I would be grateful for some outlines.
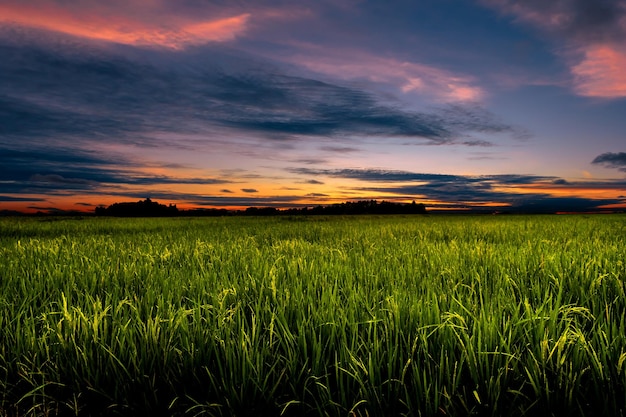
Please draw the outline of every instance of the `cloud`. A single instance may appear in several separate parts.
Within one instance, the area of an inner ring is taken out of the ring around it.
[[[477,103],[466,103],[464,104],[451,104],[436,109],[436,117],[452,131],[455,131],[459,137],[469,137],[471,138],[462,141],[459,143],[469,146],[489,147],[495,145],[491,142],[483,139],[472,139],[469,134],[471,132],[482,134],[503,135],[508,135],[517,140],[527,140],[533,135],[524,128],[508,124],[501,120],[495,115]]]
[[[589,198],[555,194],[561,194],[571,190],[572,195],[590,189],[597,191],[601,189],[613,191],[624,187],[623,183],[613,181],[578,183],[568,182],[558,177],[531,175],[489,175],[473,176],[420,173],[392,170],[366,169],[335,169],[317,170],[306,168],[290,168],[289,172],[304,175],[315,175],[358,180],[364,182],[364,186],[353,188],[357,191],[373,193],[377,198],[404,199],[414,199],[432,203],[435,207],[460,208],[496,208],[528,212],[585,211],[603,210],[603,206],[625,203],[620,198]],[[386,193],[390,197],[379,197]],[[554,190],[555,184],[560,189]]]
[[[522,2],[513,0],[482,0],[483,3],[496,8],[506,13],[515,15],[520,20],[543,28],[560,36],[584,42],[601,42],[621,40],[626,30],[624,23],[624,16],[626,16],[626,2],[622,0],[554,0],[550,1],[536,0],[527,0]]]
[[[126,160],[116,155],[106,155],[66,148],[46,149],[32,149],[28,150],[7,148],[0,146],[0,193],[26,193],[55,194],[64,193],[69,190],[96,193],[101,187],[109,185],[153,185],[186,184],[202,185],[225,184],[233,181],[219,178],[183,177],[149,174],[130,160]]]
[[[42,140],[80,144],[106,141],[145,147],[181,146],[185,143],[159,139],[159,134],[202,135],[206,143],[245,131],[247,137],[276,142],[314,136],[341,138],[367,136],[386,138],[410,138],[435,144],[453,143],[459,138],[467,141],[473,132],[519,137],[519,129],[502,122],[476,103],[441,107],[429,113],[401,109],[380,99],[368,90],[283,73],[244,55],[235,55],[223,49],[204,47],[202,55],[152,51],[145,51],[140,54],[121,54],[102,49],[47,48],[39,44],[17,45],[0,42],[0,54],[13,57],[0,63],[0,71],[5,81],[0,87],[0,127],[3,137],[34,141]],[[336,146],[326,148],[338,152],[352,152],[354,148]]]
[[[585,212],[604,211],[604,206],[620,204],[625,202],[619,199],[595,199],[580,197],[561,197],[539,196],[532,196],[528,198],[515,202],[512,206],[512,208],[522,212],[533,213],[576,212]]]
[[[232,113],[222,115],[220,123],[230,127],[276,135],[331,136],[356,135],[410,137],[424,138],[436,141],[447,141],[451,134],[444,125],[425,114],[400,110],[377,102],[373,96],[364,91],[332,84],[312,79],[298,77],[256,74],[256,76],[238,77],[234,76],[222,77],[219,88],[227,90],[224,94],[218,93],[218,97],[228,100],[227,105],[237,105],[238,108],[231,107]]]
[[[192,16],[176,13],[175,9],[164,10],[164,4],[157,1],[152,5],[135,2],[131,5],[111,4],[112,2],[83,2],[82,6],[73,5],[69,7],[61,2],[50,0],[37,0],[26,2],[8,1],[0,5],[0,23],[9,23],[61,33],[87,39],[137,46],[155,46],[178,49],[210,42],[223,42],[232,40],[244,33],[251,15],[247,13],[219,18],[207,19],[202,16]],[[157,19],[156,12],[160,12]]]
[[[242,188],[241,191],[245,193],[258,193],[258,190],[253,188]]]
[[[591,45],[582,49],[583,58],[580,62],[572,66],[571,71],[574,77],[575,91],[582,96],[612,99],[626,97],[626,48],[619,48],[613,45],[607,44],[601,44],[597,45]]]
[[[301,164],[310,165],[323,165],[329,162],[325,159],[321,158],[300,158],[298,159],[293,160],[293,162]]]
[[[323,182],[318,180],[312,179],[304,181],[303,182],[303,183],[315,185],[322,185],[325,183]]]
[[[326,152],[344,154],[356,152],[360,151],[358,148],[346,146],[323,146],[319,148],[319,149]]]
[[[50,184],[62,186],[71,186],[76,185],[81,187],[94,185],[94,182],[89,180],[77,178],[66,178],[60,175],[54,174],[49,174],[45,175],[39,174],[33,174],[29,180],[37,184]]]
[[[39,197],[18,197],[14,196],[0,195],[0,201],[9,202],[32,202],[30,201],[38,202],[47,201],[43,198]]]
[[[331,76],[335,79],[339,79],[355,81],[365,81],[376,84],[393,86],[396,92],[403,95],[410,94],[426,95],[441,102],[471,102],[478,101],[485,97],[486,93],[471,76],[456,73],[435,67],[415,62],[403,61],[355,50],[347,50],[309,45],[300,45],[306,53],[299,52],[292,54],[287,58],[289,62],[299,65],[317,73]]]
[[[495,145],[491,142],[483,140],[469,140],[461,142],[461,144],[472,147],[491,147]]]
[[[616,168],[623,172],[626,172],[626,152],[611,153],[613,152],[608,152],[597,156],[591,163],[594,164],[603,165],[610,168]]]
[[[482,0],[484,4],[495,8],[506,14],[515,15],[519,21],[540,28],[562,46],[558,51],[565,59],[570,67],[572,88],[579,95],[588,97],[613,99],[626,97],[626,77],[623,69],[626,63],[626,0],[556,0],[552,1],[532,0],[522,2],[511,0]]]
[[[533,183],[552,179],[555,177],[543,176],[521,175],[502,175],[480,176],[464,176],[445,174],[419,173],[396,170],[372,169],[312,169],[299,167],[286,169],[292,173],[303,175],[325,176],[339,178],[346,178],[364,181],[383,182],[423,182],[436,181],[439,183],[449,182],[450,183],[482,183],[490,181],[496,181],[507,184],[522,184]]]

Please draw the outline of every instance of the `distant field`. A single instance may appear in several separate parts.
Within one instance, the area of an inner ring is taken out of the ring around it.
[[[0,416],[45,415],[77,415],[354,416],[542,416],[626,416],[626,216],[429,216],[122,219],[106,218],[70,219],[0,218]]]

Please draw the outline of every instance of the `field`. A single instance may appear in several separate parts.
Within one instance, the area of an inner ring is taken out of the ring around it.
[[[410,216],[124,219],[100,218],[72,219],[36,218],[0,218],[0,416],[50,415],[381,416],[567,416],[626,415],[626,216],[442,216]]]

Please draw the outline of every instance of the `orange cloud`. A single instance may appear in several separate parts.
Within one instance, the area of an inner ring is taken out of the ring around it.
[[[499,191],[507,193],[524,195],[529,193],[546,195],[553,197],[573,197],[593,199],[616,199],[623,194],[623,188],[618,184],[613,185],[609,182],[604,184],[591,182],[583,182],[559,184],[545,182],[539,183],[522,185],[494,187]]]
[[[245,13],[230,17],[213,20],[203,21],[199,23],[181,20],[180,18],[169,18],[169,20],[156,23],[150,23],[119,15],[111,16],[105,13],[95,12],[89,13],[75,13],[67,9],[46,5],[29,6],[29,4],[19,5],[0,5],[0,23],[11,23],[48,30],[85,38],[138,46],[158,46],[176,49],[181,49],[188,46],[212,42],[222,42],[234,39],[245,31],[250,14]]]
[[[584,52],[584,57],[581,62],[573,66],[571,70],[575,78],[575,89],[577,93],[584,96],[602,98],[617,98],[626,97],[626,50],[620,50],[613,46],[609,45],[595,45],[586,48]]]

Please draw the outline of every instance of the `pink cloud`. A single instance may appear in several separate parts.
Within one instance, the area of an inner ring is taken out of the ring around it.
[[[578,63],[572,66],[571,71],[574,76],[575,90],[578,94],[589,97],[608,98],[617,98],[626,97],[626,49],[622,48],[621,50],[614,46],[608,45],[594,45],[586,48],[584,52],[584,58]]]
[[[131,13],[121,13],[109,8],[94,6],[92,10],[72,10],[50,2],[39,2],[37,3],[0,4],[0,23],[10,23],[48,30],[85,38],[139,46],[158,46],[176,49],[209,42],[222,42],[234,39],[245,31],[250,14],[246,13],[225,17],[197,21],[187,17],[164,14],[165,18],[153,19],[137,18]]]
[[[363,52],[340,50],[328,50],[308,45],[306,49],[309,53],[305,55],[297,55],[287,58],[292,62],[315,72],[329,75],[336,78],[353,81],[365,81],[389,86],[406,95],[413,94],[428,96],[442,102],[475,101],[481,100],[485,95],[483,89],[477,85],[472,77],[431,66],[418,63],[402,61],[392,58],[382,57]]]

